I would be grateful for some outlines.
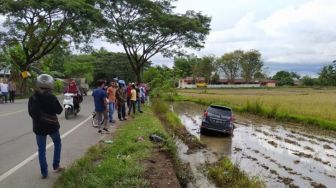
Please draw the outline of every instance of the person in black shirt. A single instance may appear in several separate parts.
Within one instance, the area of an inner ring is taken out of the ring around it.
[[[29,98],[28,107],[28,112],[32,119],[33,123],[33,131],[35,134],[38,147],[38,154],[40,166],[42,177],[44,179],[48,177],[48,167],[46,159],[46,145],[47,135],[49,135],[54,143],[53,169],[57,172],[61,171],[65,168],[60,167],[61,145],[61,140],[59,131],[60,127],[56,114],[60,114],[63,109],[61,105],[55,95],[51,94],[51,92],[54,86],[54,80],[51,76],[46,74],[38,75],[36,84],[37,88],[34,94]]]

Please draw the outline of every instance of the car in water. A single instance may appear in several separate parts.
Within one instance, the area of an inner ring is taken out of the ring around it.
[[[224,106],[214,105],[210,105],[204,113],[204,114],[200,128],[201,135],[208,131],[210,131],[232,135],[233,134],[234,124],[234,119],[232,109]]]

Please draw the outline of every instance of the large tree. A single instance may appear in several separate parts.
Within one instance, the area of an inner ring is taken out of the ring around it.
[[[244,52],[243,59],[241,62],[241,75],[243,79],[247,82],[252,81],[250,80],[254,79],[254,75],[258,72],[260,72],[262,71],[263,63],[261,59],[261,53],[257,50],[249,50],[251,51]]]
[[[7,17],[3,25],[5,27],[4,36],[5,46],[8,47],[5,51],[10,51],[13,46],[21,53],[12,53],[8,56],[12,59],[12,63],[22,71],[28,70],[31,65],[53,51],[57,47],[61,46],[64,41],[77,43],[83,41],[87,41],[95,30],[92,24],[99,23],[101,13],[99,10],[95,8],[95,0],[31,0],[2,0],[0,7],[0,15]],[[22,57],[15,57],[23,55],[24,58],[18,59]]]
[[[137,77],[137,81],[141,82],[141,73],[146,63],[155,55],[160,53],[166,56],[171,56],[172,54],[180,52],[183,47],[198,49],[202,48],[206,37],[210,30],[210,18],[194,11],[188,11],[183,14],[178,14],[173,12],[175,7],[172,4],[173,0],[107,0],[102,2],[101,7],[104,15],[107,21],[105,33],[106,38],[111,42],[121,44],[124,49],[133,70]]]
[[[215,69],[214,68],[215,61],[215,57],[210,55],[211,56],[205,56],[201,58],[198,58],[196,63],[193,66],[193,76],[204,77],[206,82],[206,83],[210,83],[211,79],[211,76]]]
[[[174,68],[176,72],[177,72],[179,76],[183,78],[188,77],[193,75],[193,67],[197,62],[198,58],[196,56],[190,55],[192,56],[183,56],[175,57],[174,60]]]
[[[278,81],[278,85],[281,86],[286,85],[290,85],[290,86],[294,85],[293,75],[290,72],[286,71],[279,71],[273,76],[272,80],[273,79]]]
[[[336,84],[336,65],[334,64],[335,65],[329,64],[331,65],[326,65],[324,66],[319,74],[319,78],[318,78],[321,85],[328,86],[335,86]]]
[[[241,50],[235,50],[234,52],[226,53],[224,55],[217,59],[216,64],[224,73],[226,76],[229,82],[230,83],[234,83],[234,80],[239,76],[240,70],[240,66],[242,63],[243,58],[244,56],[244,52]]]

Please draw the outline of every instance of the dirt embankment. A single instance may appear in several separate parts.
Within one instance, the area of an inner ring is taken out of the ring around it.
[[[167,187],[172,188],[179,188],[181,187],[178,179],[177,178],[174,167],[171,154],[164,150],[159,149],[161,148],[157,148],[155,149],[154,149],[151,157],[141,162],[144,167],[146,170],[144,175],[146,179],[150,181],[150,187],[155,188],[163,188]]]

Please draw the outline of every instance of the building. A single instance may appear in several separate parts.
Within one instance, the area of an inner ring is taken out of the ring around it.
[[[277,81],[275,80],[265,80],[261,82],[261,86],[266,87],[276,87]]]
[[[4,79],[8,79],[10,77],[10,73],[11,74],[9,69],[5,68],[1,69],[0,70],[0,80],[2,81]]]

